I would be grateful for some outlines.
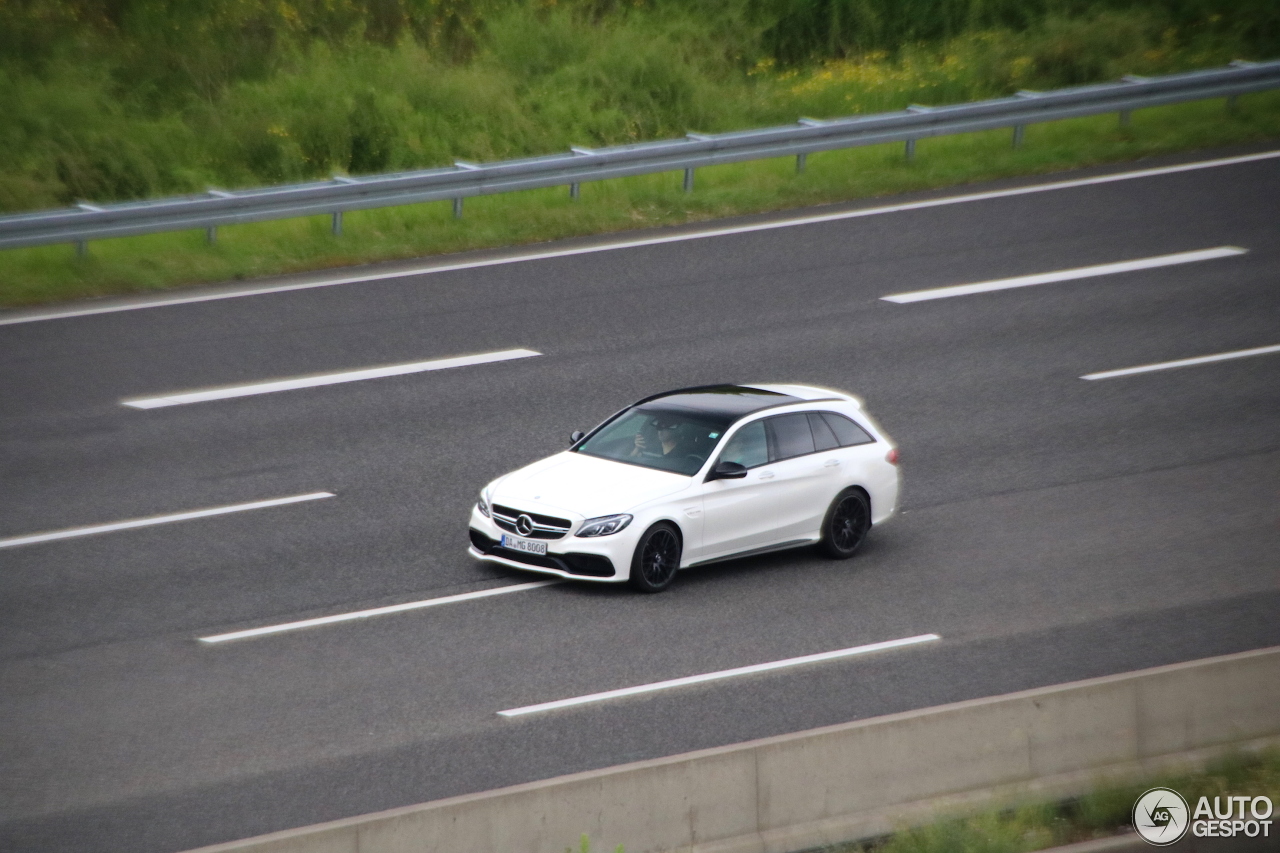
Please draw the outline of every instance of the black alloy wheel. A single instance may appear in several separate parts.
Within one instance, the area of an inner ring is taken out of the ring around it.
[[[837,496],[829,509],[823,524],[821,548],[824,553],[833,558],[846,559],[852,556],[864,539],[871,526],[871,517],[868,499],[862,491],[855,489],[848,489]]]
[[[681,543],[677,532],[673,526],[664,522],[655,525],[644,533],[637,544],[631,567],[630,584],[642,592],[652,593],[661,591],[671,584],[679,567],[681,555]]]

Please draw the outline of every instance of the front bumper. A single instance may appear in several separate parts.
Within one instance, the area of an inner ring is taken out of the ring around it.
[[[608,541],[604,538],[584,540],[569,535],[560,540],[549,540],[546,556],[535,555],[502,548],[498,544],[503,533],[492,521],[473,510],[469,528],[470,546],[467,551],[473,558],[495,562],[509,567],[572,579],[602,582],[621,582],[629,577],[630,559],[620,559],[619,550],[627,550],[622,540]]]

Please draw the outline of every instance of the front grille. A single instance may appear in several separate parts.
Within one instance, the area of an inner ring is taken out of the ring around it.
[[[500,505],[491,506],[493,520],[497,526],[504,530],[533,539],[553,540],[563,538],[569,531],[572,525],[570,520],[520,510]],[[533,530],[527,534],[520,534],[515,523],[521,514],[528,515],[533,524]]]
[[[526,513],[536,524],[567,530],[572,524],[571,520],[520,510],[496,504],[493,509],[504,515],[514,518]]]

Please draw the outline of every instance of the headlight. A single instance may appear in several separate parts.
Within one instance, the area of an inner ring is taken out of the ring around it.
[[[487,518],[491,518],[491,513],[483,492],[481,492],[478,498],[476,506],[480,513]]]
[[[585,522],[576,534],[577,537],[593,537],[610,535],[622,530],[631,522],[633,517],[627,514],[614,515],[590,519]]]

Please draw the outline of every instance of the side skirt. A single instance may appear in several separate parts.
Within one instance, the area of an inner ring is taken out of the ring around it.
[[[815,544],[819,538],[793,540],[768,546],[720,556],[688,564],[687,568],[753,556]]]

